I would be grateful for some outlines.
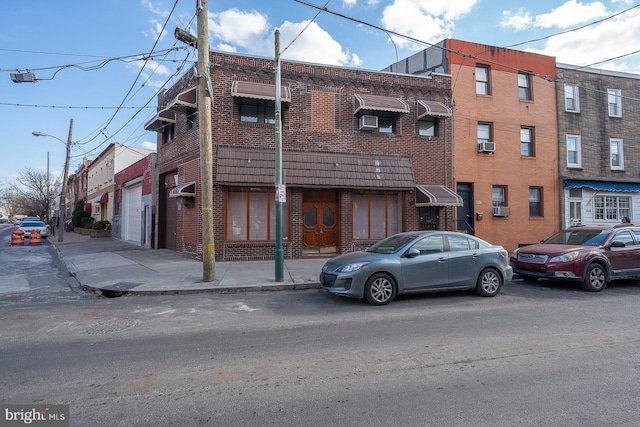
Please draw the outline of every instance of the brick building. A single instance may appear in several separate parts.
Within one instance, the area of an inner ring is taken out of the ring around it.
[[[560,193],[561,199],[561,210],[564,226],[586,223],[620,223],[623,217],[629,217],[635,224],[640,223],[640,111],[637,100],[640,96],[640,75],[559,64],[557,68],[558,136],[560,148],[559,164],[562,184]]]
[[[558,155],[555,76],[556,70],[555,58],[537,54],[452,39],[448,39],[390,66],[385,70],[420,75],[430,75],[437,72],[450,74],[452,78],[454,177],[457,192],[465,202],[457,211],[457,230],[468,232],[511,250],[521,244],[537,242],[556,231],[560,222],[558,202],[559,198]]]
[[[363,248],[384,237],[401,231],[425,228],[453,229],[456,209],[463,202],[453,190],[451,130],[451,80],[449,75],[419,76],[283,61],[281,65],[282,137],[284,179],[286,186],[286,202],[283,208],[284,253],[287,258],[347,252]],[[214,229],[216,260],[244,260],[273,259],[275,250],[275,100],[274,63],[272,59],[211,51],[213,170]],[[192,69],[170,88],[158,95],[158,113],[144,128],[158,132],[158,247],[171,249],[190,257],[201,258],[202,250],[196,81]]]

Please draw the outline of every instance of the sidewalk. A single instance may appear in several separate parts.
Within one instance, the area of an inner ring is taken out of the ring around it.
[[[168,249],[151,249],[128,242],[110,238],[93,238],[72,232],[64,232],[63,242],[58,242],[58,236],[48,236],[48,240],[56,250],[69,271],[85,289],[95,291],[111,297],[126,294],[175,294],[180,293],[307,289],[319,287],[319,277],[322,266],[328,258],[305,258],[284,261],[284,277],[282,282],[275,282],[275,261],[235,261],[215,263],[216,279],[211,282],[203,282],[203,262],[183,257]]]

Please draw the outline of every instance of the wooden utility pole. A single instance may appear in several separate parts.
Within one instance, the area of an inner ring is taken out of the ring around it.
[[[208,23],[208,0],[196,0],[197,16],[197,37],[198,61],[197,65],[198,81],[198,107],[200,150],[200,170],[202,217],[203,267],[203,282],[209,282],[215,280],[215,247],[213,227],[213,182],[211,114],[211,99],[212,93],[209,92],[209,60]]]

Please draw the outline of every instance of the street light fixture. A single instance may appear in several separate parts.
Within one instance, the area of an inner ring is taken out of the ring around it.
[[[33,131],[31,135],[38,136],[47,136],[55,139],[66,145],[66,155],[60,200],[60,224],[58,238],[58,242],[63,242],[63,237],[65,225],[66,201],[65,202],[67,187],[67,182],[70,158],[70,152],[72,143],[71,139],[72,137],[73,119],[70,119],[68,138],[66,142],[58,137],[38,131]]]

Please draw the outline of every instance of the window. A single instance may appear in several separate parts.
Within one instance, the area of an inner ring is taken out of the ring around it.
[[[489,68],[485,66],[476,66],[475,72],[476,86],[476,93],[479,95],[490,95],[489,78]]]
[[[524,100],[531,100],[530,76],[529,74],[520,72],[518,75],[518,85],[519,99]]]
[[[353,197],[353,235],[354,239],[381,239],[397,233],[401,231],[401,206],[399,193],[375,192],[355,194]]]
[[[190,110],[186,117],[187,125],[187,129],[192,129],[196,127],[198,122],[197,110],[193,109],[194,110]]]
[[[169,143],[169,142],[173,140],[174,136],[175,128],[174,123],[169,123],[165,125],[164,125],[162,129],[162,138],[163,144]]]
[[[507,206],[507,186],[492,186],[492,206],[496,207],[497,206]]]
[[[542,217],[542,188],[538,187],[529,187],[529,217]]]
[[[478,123],[477,128],[477,134],[478,142],[488,142],[492,141],[492,125],[489,123]]]
[[[567,145],[567,167],[581,167],[581,137],[578,135],[567,135],[566,139]]]
[[[579,86],[570,84],[564,84],[565,100],[565,111],[570,112],[580,112],[579,95]]]
[[[228,190],[226,218],[226,239],[233,241],[275,240],[275,198],[274,189],[252,188],[233,188]],[[283,207],[282,230],[284,239],[288,238],[289,226],[288,211],[286,203]]]
[[[420,240],[413,245],[411,249],[417,249],[420,253],[420,255],[436,254],[444,252],[444,239],[442,235],[436,235],[432,236],[429,236]]]
[[[594,196],[594,216],[596,220],[607,220],[619,222],[621,221],[623,217],[631,217],[630,212],[630,204],[631,198],[628,196]]]
[[[475,240],[463,236],[449,235],[447,237],[449,244],[449,250],[452,252],[457,251],[461,251],[477,249],[479,245]]]
[[[439,134],[439,120],[432,117],[427,119],[421,120],[419,122],[419,135],[424,136],[433,137],[437,137]]]
[[[533,128],[527,127],[521,127],[520,132],[520,138],[521,156],[534,156],[534,146],[533,139],[534,135]]]
[[[569,217],[571,226],[578,225],[582,224],[582,188],[569,188]]]
[[[250,123],[275,124],[275,101],[247,98],[239,98],[239,104],[240,122]]]
[[[610,161],[612,170],[624,170],[623,142],[622,139],[612,138],[610,140]]]
[[[621,90],[615,89],[608,89],[608,108],[609,116],[614,117],[621,117],[622,115],[621,94]]]
[[[379,115],[378,120],[378,131],[381,133],[394,133],[394,120],[393,116],[385,115]]]

